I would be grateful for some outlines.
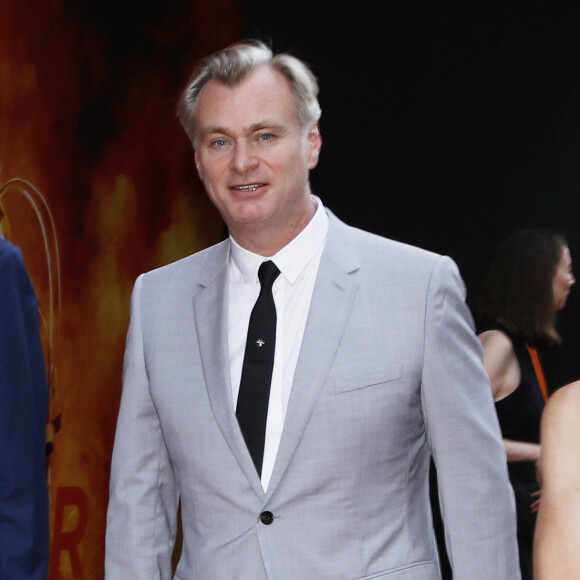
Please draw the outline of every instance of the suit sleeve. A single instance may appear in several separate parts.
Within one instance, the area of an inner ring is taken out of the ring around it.
[[[131,303],[131,319],[126,346],[123,376],[123,388],[115,438],[112,462],[106,537],[105,575],[107,580],[168,580],[172,579],[171,558],[175,541],[178,499],[173,471],[164,442],[156,409],[150,394],[142,331],[141,293],[144,279],[142,275],[136,282]]]
[[[26,271],[20,250],[2,240],[0,247],[0,512],[0,577],[15,580],[46,580],[48,565],[48,496],[46,474],[46,438],[45,434],[48,406],[48,390],[43,352],[40,339],[38,306],[32,285]]]
[[[472,317],[466,304],[464,284],[454,263],[448,258],[440,258],[433,271],[426,304],[424,363],[422,390],[423,407],[428,439],[437,472],[440,505],[445,527],[446,544],[455,580],[487,580],[492,579],[515,580],[520,578],[516,537],[516,523],[513,493],[508,479],[506,458],[488,379],[483,366],[482,348],[474,332]]]

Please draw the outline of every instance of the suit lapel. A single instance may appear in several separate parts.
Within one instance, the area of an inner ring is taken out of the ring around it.
[[[264,492],[235,418],[232,396],[228,343],[227,303],[229,242],[218,246],[218,255],[208,257],[196,290],[193,296],[193,311],[205,382],[211,407],[217,423],[227,443],[247,478],[259,496],[264,497]]]
[[[346,242],[348,228],[330,213],[330,225],[328,237],[319,268],[311,302],[309,313],[291,392],[281,440],[271,481],[267,492],[268,498],[272,495],[284,474],[306,427],[329,373],[350,313],[358,285],[355,273],[358,269],[358,263],[352,251],[352,246]]]

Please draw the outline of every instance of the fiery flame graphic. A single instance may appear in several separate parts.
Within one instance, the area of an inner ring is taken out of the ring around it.
[[[51,395],[49,441],[54,444],[50,456],[51,532],[50,580],[103,579],[104,534],[110,459],[121,387],[121,369],[132,285],[137,275],[218,241],[224,234],[223,224],[196,177],[191,148],[175,117],[175,104],[179,89],[200,57],[241,38],[242,0],[169,0],[158,2],[104,4],[89,0],[4,0],[0,22],[0,178],[0,224],[5,236],[21,248],[38,297]]]

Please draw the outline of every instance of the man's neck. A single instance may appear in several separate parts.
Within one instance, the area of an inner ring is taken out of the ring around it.
[[[310,199],[306,209],[296,221],[295,223],[284,224],[283,226],[264,227],[264,223],[258,223],[250,225],[244,224],[243,228],[230,229],[230,234],[240,246],[249,251],[264,257],[270,257],[274,255],[291,242],[299,235],[310,222],[317,209],[317,205],[314,199]]]

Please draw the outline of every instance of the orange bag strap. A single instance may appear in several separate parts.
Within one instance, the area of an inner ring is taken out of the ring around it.
[[[545,402],[548,400],[549,395],[546,381],[541,362],[538,351],[534,348],[526,345],[531,358],[536,376]]]

